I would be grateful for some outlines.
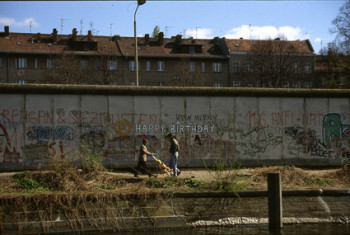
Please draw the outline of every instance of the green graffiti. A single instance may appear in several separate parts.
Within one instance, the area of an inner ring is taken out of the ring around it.
[[[326,115],[325,114],[323,121],[323,142],[326,148],[329,149],[331,148],[331,145],[333,141],[341,140],[346,138],[350,136],[350,125],[342,123],[341,117],[339,114],[335,113],[331,113]]]

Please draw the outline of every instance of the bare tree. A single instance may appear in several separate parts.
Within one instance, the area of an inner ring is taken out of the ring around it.
[[[337,16],[331,23],[335,26],[329,30],[331,31],[331,32],[336,34],[339,47],[341,48],[344,54],[350,54],[350,0],[348,0],[339,10],[339,12]]]
[[[51,65],[49,70],[48,71],[48,77],[51,81],[52,82],[58,84],[82,84],[84,80],[84,73],[81,69],[81,62],[74,55],[66,53],[63,52],[62,54],[58,55],[51,56],[52,65]]]
[[[311,69],[311,63],[310,65],[309,72],[305,73],[305,67],[307,66],[301,56],[293,42],[278,38],[274,40],[257,40],[253,42],[250,53],[246,58],[241,69],[240,76],[242,77],[250,83],[254,83],[254,81],[260,81],[261,86],[270,87],[282,87],[286,83],[290,81],[296,82],[296,80],[303,81],[312,78]]]
[[[327,88],[350,88],[350,0],[349,0],[339,9],[339,13],[337,16],[331,23],[335,26],[329,30],[336,35],[336,39],[325,48],[322,48],[321,53],[321,58],[320,62],[322,65],[320,70],[319,75],[327,79],[327,84],[324,86]]]
[[[118,68],[118,62],[117,58],[110,53],[105,51],[100,51],[100,54],[98,55],[86,57],[80,57],[73,54],[68,53],[64,53],[52,57],[52,67],[48,73],[48,77],[53,83],[60,84],[80,84],[103,85],[112,85],[116,84],[120,85],[124,85],[122,73],[123,68],[120,64]]]
[[[204,86],[205,82],[205,81],[204,77],[200,75],[199,69],[199,65],[194,61],[192,61],[187,58],[182,58],[176,65],[174,71],[178,71],[173,75],[173,85],[178,86]]]

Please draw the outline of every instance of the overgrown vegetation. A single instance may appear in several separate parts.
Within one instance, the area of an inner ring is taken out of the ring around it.
[[[252,177],[255,182],[266,182],[267,178],[267,174],[271,172],[275,172],[279,171],[281,174],[282,187],[285,189],[311,188],[328,186],[332,186],[334,184],[333,180],[327,177],[321,177],[316,175],[312,175],[307,173],[303,170],[294,166],[285,165],[287,166],[268,167],[260,169],[256,171],[255,175]]]

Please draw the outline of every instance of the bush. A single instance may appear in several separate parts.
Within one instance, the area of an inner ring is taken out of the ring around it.
[[[196,179],[187,178],[189,179],[185,179],[184,182],[184,186],[186,186],[192,188],[199,188],[204,186],[204,183],[199,180],[194,180]]]

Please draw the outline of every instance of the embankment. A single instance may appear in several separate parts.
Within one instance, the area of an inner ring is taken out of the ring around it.
[[[0,201],[2,209],[0,224],[2,234],[10,234],[19,233],[23,234],[56,233],[79,231],[99,231],[103,230],[128,231],[190,228],[204,226],[226,226],[241,225],[264,224],[268,223],[267,191],[249,191],[237,193],[208,192],[202,193],[183,193],[163,194],[159,193],[145,194],[127,194],[105,193],[91,194],[85,193],[63,194],[39,194],[35,196],[24,195],[1,197]],[[305,191],[283,191],[283,220],[285,224],[290,223],[350,223],[350,191],[344,190],[307,190]]]

